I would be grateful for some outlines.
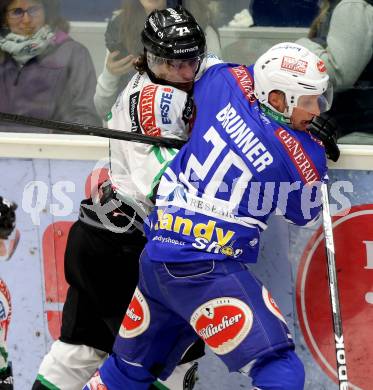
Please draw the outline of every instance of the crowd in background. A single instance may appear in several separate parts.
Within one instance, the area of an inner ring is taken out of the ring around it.
[[[154,2],[135,0],[113,0],[90,7],[84,2],[49,0],[0,0],[0,7],[0,111],[47,119],[96,125],[100,125],[133,73],[133,61],[141,52],[139,34],[149,6],[154,6]],[[323,59],[334,83],[336,103],[332,113],[343,129],[341,135],[353,132],[372,132],[372,94],[373,8],[371,0],[322,0],[288,1],[237,0],[230,2],[219,0],[200,1],[184,0],[183,5],[195,15],[206,34],[208,49],[226,61],[232,61],[225,54],[219,35],[219,28],[226,25],[244,8],[250,12],[255,26],[295,27],[311,27],[308,36],[298,42],[309,48]],[[104,21],[108,22],[105,38],[107,52],[104,64],[94,64],[88,50],[69,35],[70,25],[67,20]],[[1,122],[0,130],[16,132],[52,132],[46,129],[32,128]],[[158,7],[174,6],[179,2],[175,0],[158,1]],[[102,69],[101,74],[96,77],[94,65]]]
[[[105,125],[105,120],[120,93],[134,74],[134,62],[143,50],[140,41],[140,35],[145,18],[153,9],[176,5],[177,1],[168,0],[133,0],[98,2],[96,7],[89,7],[83,2],[75,3],[64,0],[62,10],[59,0],[0,0],[0,112],[19,114],[37,118],[94,125]],[[333,83],[335,92],[335,103],[329,115],[338,121],[342,136],[355,132],[373,133],[373,0],[314,0],[294,1],[236,0],[232,2],[217,0],[202,1],[194,0],[183,0],[183,4],[194,15],[205,32],[208,50],[227,61],[218,28],[228,24],[238,12],[246,8],[252,16],[254,26],[286,28],[310,27],[308,35],[298,41],[322,58]],[[106,51],[101,73],[97,76],[91,54],[83,44],[71,38],[69,21],[107,21],[107,26],[104,38]],[[42,128],[33,128],[0,121],[0,132],[53,132]]]

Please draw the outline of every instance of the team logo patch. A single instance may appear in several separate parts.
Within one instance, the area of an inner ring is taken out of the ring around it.
[[[287,56],[284,56],[281,65],[281,69],[287,70],[292,72],[301,74],[305,74],[308,66],[308,62],[306,61]]]
[[[248,305],[239,299],[228,297],[223,297],[211,300],[205,303],[196,309],[192,315],[190,322],[197,333],[212,350],[215,353],[219,355],[227,354],[233,350],[243,341],[250,331],[253,323],[253,315],[251,310]]]
[[[113,115],[111,111],[107,113],[105,119],[108,123],[111,119],[112,119]]]
[[[317,63],[317,67],[320,73],[322,73],[326,72],[326,67],[324,62],[320,59]]]
[[[97,370],[96,373],[94,375],[87,384],[84,389],[95,390],[108,390],[107,386],[103,383],[99,373]]]
[[[144,297],[138,288],[136,288],[131,302],[127,309],[124,319],[120,328],[119,335],[124,338],[132,338],[137,336],[141,334],[146,331],[149,325],[150,321],[150,313],[148,305]]]
[[[269,291],[263,286],[262,287],[262,296],[266,306],[274,315],[286,324],[286,321],[281,312],[280,309],[273,298]]]

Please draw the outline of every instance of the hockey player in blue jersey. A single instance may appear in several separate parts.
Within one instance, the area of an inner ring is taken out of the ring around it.
[[[250,67],[222,64],[211,67],[195,85],[196,119],[190,140],[180,151],[163,174],[157,194],[156,206],[150,215],[146,226],[148,242],[140,260],[140,279],[114,346],[115,353],[109,358],[84,389],[135,390],[145,389],[157,377],[166,378],[189,347],[199,336],[230,370],[250,376],[256,389],[269,390],[301,390],[304,385],[304,367],[294,351],[294,344],[285,320],[267,288],[247,269],[246,264],[257,261],[260,233],[265,229],[268,216],[277,209],[289,221],[298,225],[308,225],[318,217],[321,205],[319,188],[327,173],[324,144],[308,132],[312,119],[330,108],[332,94],[324,65],[318,57],[295,43],[281,43],[271,48]]]

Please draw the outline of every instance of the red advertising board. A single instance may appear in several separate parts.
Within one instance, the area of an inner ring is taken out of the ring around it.
[[[373,381],[373,255],[373,204],[366,204],[352,207],[348,214],[344,216],[333,218],[333,227],[336,255],[336,264],[345,343],[348,374],[352,389],[358,389],[371,390]],[[327,265],[324,243],[324,237],[321,227],[312,237],[304,250],[297,276],[297,305],[298,317],[305,341],[314,358],[327,375],[337,382],[336,369],[336,360],[327,274]]]

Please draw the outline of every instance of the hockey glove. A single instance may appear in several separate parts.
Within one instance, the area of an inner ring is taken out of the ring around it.
[[[14,203],[0,197],[0,239],[7,239],[12,232],[15,226],[15,222],[16,218],[15,211],[18,206]]]
[[[338,130],[339,127],[336,121],[331,118],[320,116],[315,116],[313,119],[309,128],[310,133],[315,136],[322,141],[325,147],[326,154],[328,158],[335,162],[339,159],[340,153],[339,148],[337,144]]]

